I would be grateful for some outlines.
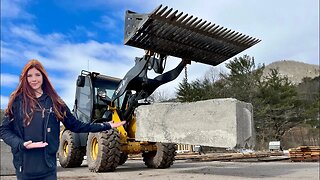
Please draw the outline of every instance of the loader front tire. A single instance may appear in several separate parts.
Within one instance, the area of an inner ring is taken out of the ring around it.
[[[128,154],[124,153],[122,153],[121,152],[120,157],[119,165],[123,165],[127,160],[128,158]]]
[[[111,129],[106,132],[90,133],[89,134],[87,142],[87,159],[89,170],[93,172],[101,172],[114,171],[118,165],[120,160],[120,137],[119,133],[117,129]]]
[[[76,146],[74,134],[71,131],[67,130],[65,131],[64,131],[61,137],[60,142],[58,154],[59,154],[59,161],[61,166],[65,168],[78,167],[81,165],[85,154],[85,148],[79,147]]]
[[[144,152],[142,155],[143,156],[143,160],[148,168],[157,168],[161,169],[168,168],[172,165],[175,159],[176,152],[177,148],[176,144],[166,143],[162,143],[158,142],[156,143],[157,149],[157,151]]]

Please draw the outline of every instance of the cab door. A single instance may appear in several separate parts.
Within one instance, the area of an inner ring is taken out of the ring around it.
[[[85,122],[91,122],[93,109],[93,93],[92,82],[90,78],[90,76],[82,76],[82,81],[84,81],[84,85],[79,86],[78,82],[77,84],[76,93],[74,109],[75,114],[80,121]]]

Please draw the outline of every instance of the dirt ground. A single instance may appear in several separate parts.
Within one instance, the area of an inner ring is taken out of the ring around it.
[[[139,179],[146,180],[150,179],[165,180],[183,180],[190,179],[209,180],[220,179],[227,180],[250,179],[258,179],[263,178],[264,180],[275,179],[297,179],[319,180],[319,162],[292,162],[288,160],[263,162],[257,161],[253,159],[241,162],[233,161],[214,161],[201,162],[188,159],[184,160],[176,160],[172,167],[165,169],[148,169],[141,160],[129,160],[123,165],[118,167],[115,172],[97,173],[90,172],[88,169],[85,160],[81,167],[77,168],[70,168],[66,169],[59,166],[58,169],[58,179],[65,180],[70,180],[74,179],[81,180],[92,180],[90,179],[98,180],[109,179],[114,180]],[[0,180],[8,180],[15,179],[15,176],[0,176]]]

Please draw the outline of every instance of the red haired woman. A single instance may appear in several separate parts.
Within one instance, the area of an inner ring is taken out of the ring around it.
[[[17,179],[57,179],[56,162],[56,155],[59,145],[60,122],[62,122],[66,128],[74,132],[96,132],[103,131],[123,125],[125,121],[118,123],[84,123],[76,119],[72,114],[69,109],[57,93],[50,82],[47,74],[44,68],[40,62],[36,60],[30,60],[25,66],[22,71],[19,84],[16,89],[11,95],[9,101],[8,106],[5,112],[5,117],[0,128],[0,137],[12,148],[13,158],[13,163],[16,170]]]

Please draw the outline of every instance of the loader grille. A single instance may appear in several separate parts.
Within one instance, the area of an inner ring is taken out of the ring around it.
[[[160,54],[169,55],[202,63],[212,65],[217,65],[261,41],[243,34],[203,20],[183,13],[161,5],[149,14],[140,14],[130,11],[126,11],[125,30],[125,38],[124,43],[131,46],[153,51]]]

